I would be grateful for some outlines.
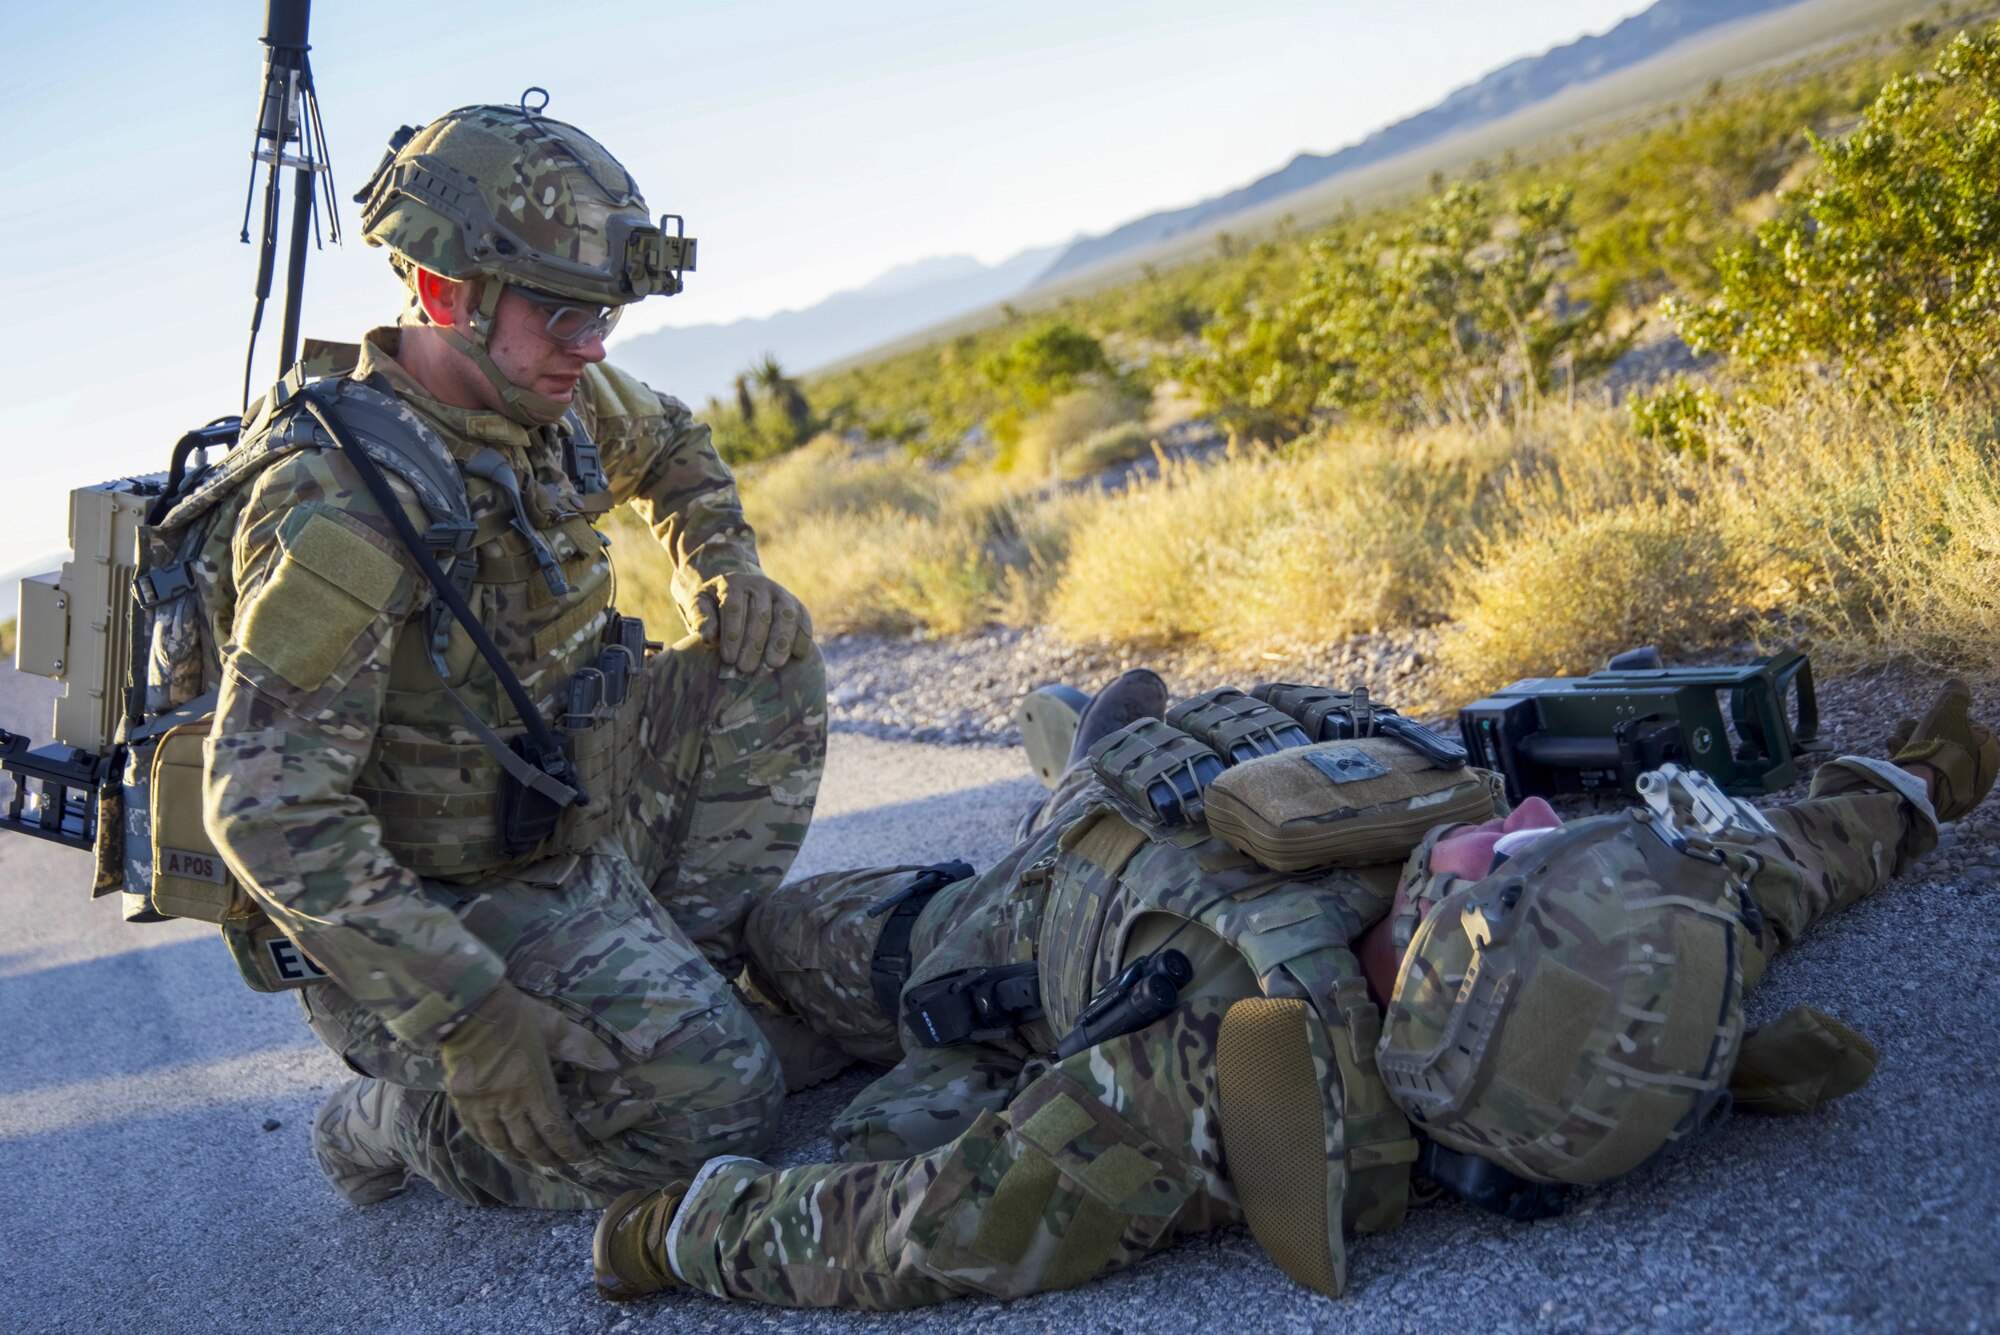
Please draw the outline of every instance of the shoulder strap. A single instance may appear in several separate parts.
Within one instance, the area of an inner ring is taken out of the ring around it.
[[[313,382],[300,394],[332,410],[363,452],[401,477],[417,495],[434,527],[423,536],[427,546],[463,551],[463,543],[444,543],[436,526],[443,522],[471,524],[470,505],[463,478],[448,446],[422,417],[394,396],[372,383],[348,379]]]
[[[488,727],[477,727],[481,740],[515,779],[562,807],[586,802],[569,755],[451,576],[440,566],[437,554],[455,555],[468,549],[474,532],[462,484],[456,485],[457,513],[441,516],[431,511],[431,526],[425,534],[418,534],[375,459],[383,441],[372,451],[367,440],[350,430],[345,416],[357,397],[350,392],[323,391],[320,382],[294,396],[299,409],[313,418],[355,467],[436,595],[456,618],[494,674],[527,731],[531,754],[525,758]],[[422,457],[405,448],[397,453],[399,459]],[[390,421],[405,421],[402,405],[394,405],[397,414]],[[379,427],[385,419],[378,413],[367,421]],[[483,725],[461,701],[461,710]],[[459,473],[446,454],[454,480]]]

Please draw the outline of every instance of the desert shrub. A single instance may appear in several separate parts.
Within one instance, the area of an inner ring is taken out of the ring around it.
[[[1748,371],[1815,363],[1834,366],[1851,379],[1907,397],[1955,379],[1990,375],[1992,342],[2000,330],[2000,212],[1991,205],[2000,188],[2000,33],[1959,35],[1944,51],[1931,74],[1900,77],[1885,85],[1851,134],[1812,142],[1822,161],[1816,187],[1761,227],[1748,242],[1718,256],[1719,292],[1706,304],[1672,303],[1683,334],[1696,350],[1721,352]]]
[[[1984,432],[1947,428],[1933,432],[1925,429],[1927,449],[1907,453],[1902,460],[1905,475],[1889,494],[1881,528],[1878,584],[1882,590],[1883,613],[1873,623],[1875,643],[1851,634],[1848,643],[1867,652],[1850,656],[1880,657],[1887,653],[1909,653],[1951,670],[1990,674],[2000,659],[2000,471],[1990,427]]]
[[[1587,379],[1622,354],[1627,343],[1605,334],[1606,310],[1569,294],[1562,280],[1572,271],[1575,230],[1568,190],[1541,190],[1517,199],[1503,219],[1481,187],[1460,184],[1433,197],[1419,218],[1389,234],[1358,234],[1335,228],[1314,242],[1299,292],[1283,306],[1208,330],[1210,356],[1190,362],[1186,372],[1220,417],[1240,427],[1297,431],[1316,417],[1335,413],[1395,425],[1495,422],[1531,403],[1562,375]]]
[[[1671,497],[1603,509],[1564,510],[1524,517],[1503,541],[1485,540],[1463,557],[1454,579],[1460,614],[1440,646],[1446,693],[1468,697],[1524,675],[1589,673],[1616,652],[1642,644],[1658,645],[1665,654],[1678,655],[1728,641],[1740,632],[1746,619],[1744,563],[1699,504]]]
[[[934,514],[942,504],[938,474],[922,463],[895,451],[861,452],[833,435],[822,435],[806,446],[783,457],[743,471],[740,481],[747,513],[761,535],[767,526],[778,527],[799,517],[831,512],[870,512],[883,509],[920,514]]]
[[[1113,370],[1100,341],[1083,330],[1059,319],[1031,329],[981,363],[980,372],[992,385],[1013,396],[1027,409],[1034,410],[1090,381],[1110,377]]]
[[[1433,449],[1390,441],[1332,442],[1289,459],[1254,454],[1205,468],[1179,464],[1119,495],[1105,495],[1075,521],[1067,563],[1050,606],[1051,620],[1066,633],[1079,639],[1151,641],[1197,640],[1223,647],[1318,641],[1379,626],[1422,624],[1439,614],[1438,576],[1469,528],[1491,474],[1502,462],[1490,442],[1461,439]]]
[[[992,589],[981,571],[978,536],[965,525],[883,508],[875,511],[824,511],[769,527],[761,539],[764,566],[771,575],[803,600],[822,634],[860,630],[899,631],[925,627],[949,634],[982,622]]]
[[[1632,432],[1639,438],[1676,453],[1686,453],[1699,460],[1709,457],[1711,434],[1729,425],[1729,417],[1719,394],[1710,386],[1696,384],[1679,375],[1652,390],[1633,395],[1626,404]]]
[[[813,437],[823,423],[815,413],[801,384],[786,372],[776,356],[767,352],[758,362],[735,378],[733,407],[711,398],[702,417],[709,424],[718,453],[734,466],[774,457],[800,446]]]
[[[1064,452],[1059,461],[1057,474],[1065,480],[1081,479],[1145,458],[1152,450],[1153,434],[1142,421],[1128,421],[1094,432],[1072,450]]]
[[[993,462],[998,471],[1019,474],[1023,479],[1041,480],[1057,476],[1077,476],[1065,470],[1065,460],[1085,442],[1102,433],[1136,422],[1144,414],[1146,399],[1122,385],[1098,384],[1066,393],[1025,422],[1016,441],[1001,448]]]

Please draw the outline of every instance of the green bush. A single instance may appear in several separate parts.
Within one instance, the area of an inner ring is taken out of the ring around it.
[[[1627,341],[1605,335],[1606,310],[1571,296],[1562,281],[1574,268],[1571,193],[1549,189],[1521,197],[1502,221],[1482,187],[1458,184],[1433,197],[1420,217],[1391,234],[1358,236],[1337,228],[1314,243],[1299,293],[1279,309],[1209,329],[1210,357],[1191,362],[1185,373],[1220,418],[1241,430],[1268,425],[1293,434],[1322,414],[1339,414],[1398,425],[1496,421],[1529,407],[1562,376],[1588,378],[1622,354]]]
[[[1853,132],[1839,139],[1812,139],[1822,163],[1816,188],[1718,258],[1720,290],[1708,303],[1670,302],[1684,338],[1697,350],[1719,352],[1750,372],[1808,365],[1828,365],[1858,383],[1904,396],[1956,380],[1991,376],[1993,342],[2000,329],[2000,110],[2000,35],[1963,33],[1944,50],[1931,74],[1898,77],[1883,88]]]

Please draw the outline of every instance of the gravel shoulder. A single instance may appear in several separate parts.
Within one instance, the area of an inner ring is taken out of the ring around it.
[[[1240,1230],[1201,1238],[1105,1282],[1013,1303],[969,1302],[898,1316],[774,1312],[681,1293],[622,1310],[597,1301],[588,1284],[589,1216],[467,1209],[421,1187],[365,1212],[346,1208],[318,1178],[307,1151],[310,1114],[345,1070],[310,1037],[289,999],[248,993],[211,930],[197,924],[123,925],[113,901],[90,901],[84,856],[18,836],[0,837],[0,1235],[0,1330],[349,1331],[1149,1330],[1982,1331],[2000,1320],[2000,974],[2000,815],[1992,805],[1956,827],[1934,857],[1776,962],[1749,1006],[1753,1023],[1807,1001],[1852,1022],[1879,1046],[1883,1064],[1870,1087],[1808,1118],[1732,1120],[1709,1140],[1584,1197],[1562,1218],[1519,1226],[1444,1202],[1415,1209],[1403,1229],[1355,1245],[1349,1295],[1325,1301],[1287,1282]],[[798,871],[952,855],[990,861],[1036,788],[1008,739],[1013,694],[1052,677],[1094,686],[1122,664],[1020,631],[944,645],[848,640],[831,647],[836,727],[822,803]],[[1866,749],[1924,684],[1891,672],[1824,685],[1826,730],[1842,750]],[[792,1098],[774,1158],[803,1162],[826,1151],[818,1130],[862,1081],[855,1074]],[[1283,676],[1379,680],[1386,699],[1409,648],[1385,643],[1318,672],[1286,663]],[[0,668],[0,727],[46,732],[47,685]],[[1177,687],[1231,679],[1168,663]]]

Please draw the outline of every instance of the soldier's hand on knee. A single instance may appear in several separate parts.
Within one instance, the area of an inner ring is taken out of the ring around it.
[[[700,586],[689,610],[692,629],[706,642],[716,645],[723,665],[741,673],[778,668],[793,657],[803,657],[811,643],[811,621],[803,604],[791,593],[759,571],[722,574]]]
[[[482,1145],[502,1158],[549,1168],[588,1164],[595,1156],[564,1107],[553,1075],[552,1056],[600,1069],[617,1063],[607,1047],[549,1007],[503,981],[440,1041],[446,1092],[468,1132]]]

